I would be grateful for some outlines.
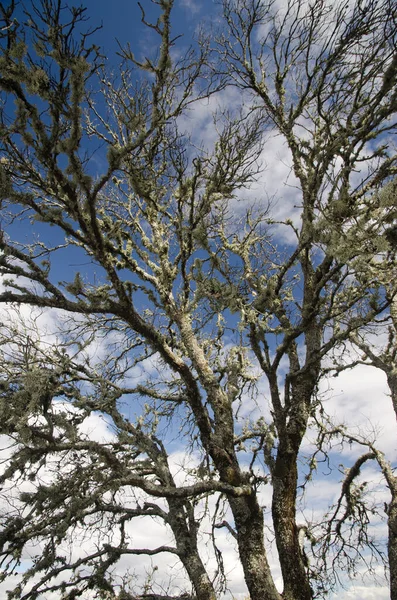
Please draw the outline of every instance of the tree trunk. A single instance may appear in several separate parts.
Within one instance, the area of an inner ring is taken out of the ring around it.
[[[189,526],[187,522],[188,518],[189,507],[184,507],[183,501],[175,499],[168,499],[169,513],[169,524],[173,532],[175,539],[179,557],[186,571],[193,586],[197,600],[216,600],[216,594],[214,588],[199,554],[197,546],[197,533],[194,521],[194,516],[192,513]]]
[[[390,577],[390,596],[391,600],[397,600],[397,480],[394,476],[392,480],[390,474],[387,479],[392,498],[388,508],[388,553]],[[397,419],[397,372],[393,365],[393,368],[387,372],[387,378],[396,417]]]
[[[388,553],[390,576],[390,596],[391,600],[397,600],[397,494],[392,492],[392,498],[388,510]]]
[[[386,372],[388,384],[390,390],[393,407],[395,414],[397,420],[397,369],[394,365],[390,368],[382,368]]]
[[[283,600],[311,600],[313,596],[303,560],[296,523],[296,509],[297,469],[297,453],[287,447],[285,442],[281,439],[273,475],[273,489],[272,512],[276,541],[282,573],[284,583]]]
[[[275,586],[267,559],[264,544],[264,529],[262,508],[259,506],[255,493],[248,497],[229,498],[229,503],[232,510],[235,523],[240,559],[243,567],[245,579],[250,595],[250,600],[281,600],[281,596]]]

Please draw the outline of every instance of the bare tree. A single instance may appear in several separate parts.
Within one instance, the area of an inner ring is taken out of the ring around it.
[[[147,587],[138,591],[116,582],[117,568],[127,556],[170,554],[179,560],[187,574],[186,598],[213,600],[229,585],[215,535],[223,527],[234,538],[251,600],[307,600],[325,595],[333,584],[308,565],[306,548],[311,541],[297,522],[300,447],[310,422],[314,427],[319,407],[317,392],[324,358],[387,310],[394,297],[380,292],[392,242],[383,232],[394,215],[394,207],[381,205],[376,191],[396,173],[396,159],[388,137],[396,130],[396,8],[391,1],[328,2],[291,0],[277,10],[277,4],[249,0],[224,3],[224,30],[215,49],[202,36],[183,59],[175,59],[170,23],[172,0],[158,1],[159,19],[150,22],[142,10],[143,21],[159,39],[157,54],[138,61],[129,47],[122,51],[120,75],[109,77],[89,33],[82,33],[85,9],[67,9],[57,0],[43,0],[17,21],[14,3],[1,7],[3,22],[0,84],[2,89],[0,174],[3,210],[1,270],[4,289],[0,295],[1,303],[58,310],[70,317],[62,335],[45,347],[36,334],[3,325],[2,430],[12,443],[1,479],[10,509],[2,518],[1,553],[5,575],[13,573],[34,543],[42,545],[9,598],[32,599],[56,590],[64,599],[90,593],[99,598],[166,598],[179,594]],[[267,203],[247,210],[240,220],[233,216],[236,196],[242,197],[259,175],[261,154],[269,130],[283,136],[291,158],[301,215],[276,222]],[[243,89],[241,110],[220,111],[214,118],[218,135],[213,148],[200,148],[181,131],[181,119],[194,102],[223,90],[226,84]],[[140,516],[159,520],[172,535],[173,542],[153,548],[135,547],[130,526]],[[271,518],[284,585],[279,593],[266,551],[262,491],[272,485]],[[212,576],[200,553],[202,503],[212,513],[212,539],[219,569]],[[177,430],[187,455],[199,457],[181,484],[171,469],[172,438]],[[84,433],[82,423],[91,414],[102,414],[114,436],[101,443]],[[83,556],[65,552],[63,545],[76,534],[95,538],[95,548]],[[85,266],[59,282],[59,259],[72,251]],[[38,236],[26,245],[14,226],[29,223]],[[256,419],[240,418],[241,407],[256,401]],[[99,339],[106,355],[99,361],[90,350]],[[271,409],[260,391],[263,380],[268,383]],[[349,502],[346,481],[342,486],[341,502]],[[345,560],[361,557],[350,547]],[[56,242],[48,242],[55,227]],[[100,155],[101,169],[93,160]]]
[[[228,30],[220,45],[228,73],[236,85],[251,92],[257,105],[265,110],[277,132],[283,135],[292,157],[292,168],[299,185],[299,202],[303,205],[299,227],[291,223],[298,242],[271,279],[258,277],[254,284],[258,297],[255,304],[267,325],[269,313],[274,318],[282,337],[274,356],[266,335],[270,330],[258,319],[251,324],[251,341],[257,358],[269,380],[279,445],[273,467],[273,520],[285,586],[285,598],[311,598],[311,592],[303,559],[299,560],[299,539],[296,523],[297,456],[311,413],[323,357],[350,333],[382,312],[384,297],[367,293],[379,289],[379,274],[384,268],[379,260],[376,269],[369,269],[374,257],[386,249],[384,237],[380,234],[385,213],[395,211],[390,206],[382,213],[375,195],[370,193],[395,173],[396,157],[387,143],[387,135],[395,129],[396,87],[396,69],[395,6],[388,2],[338,3],[334,6],[323,2],[290,1],[278,13],[271,10],[274,2],[224,2]],[[289,369],[284,378],[284,402],[280,398],[278,371],[281,359],[288,356]],[[290,294],[292,274],[297,273],[302,285],[301,295],[294,289]],[[302,360],[297,341],[301,335],[304,339],[305,352]],[[372,144],[374,138],[384,139],[385,143]],[[355,273],[353,286],[347,279]]]
[[[376,194],[377,207],[387,216],[377,235],[387,239],[389,247],[388,251],[384,253],[382,265],[376,257],[366,265],[366,271],[372,271],[377,273],[378,282],[384,286],[378,293],[389,301],[390,310],[381,314],[369,324],[351,332],[350,339],[360,354],[347,360],[332,369],[338,373],[359,364],[366,365],[377,368],[385,373],[394,412],[397,418],[397,383],[395,363],[397,350],[396,339],[397,325],[395,272],[396,274],[396,245],[395,230],[396,208],[396,180],[394,179]],[[385,503],[384,509],[387,516],[388,530],[388,558],[390,573],[390,584],[391,598],[397,598],[397,479],[393,469],[387,457],[377,449],[375,445],[367,440],[361,439],[359,443],[367,446],[370,452],[366,454],[366,460],[371,459],[376,460],[384,477],[391,496],[390,502]],[[346,433],[341,431],[342,436]]]

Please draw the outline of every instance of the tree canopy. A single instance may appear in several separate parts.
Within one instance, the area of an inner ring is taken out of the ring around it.
[[[237,592],[225,557],[227,545],[234,550],[251,600],[307,600],[326,597],[365,569],[375,575],[383,564],[389,572],[391,599],[397,600],[397,481],[390,456],[383,454],[376,438],[327,413],[323,392],[328,378],[363,365],[386,374],[393,410],[397,413],[396,332],[396,245],[397,7],[393,0],[224,0],[210,35],[203,30],[187,41],[173,25],[173,0],[155,0],[139,5],[142,21],[156,47],[146,52],[132,46],[119,47],[120,66],[112,73],[83,8],[56,0],[35,0],[24,8],[13,1],[1,2],[0,109],[1,278],[0,399],[2,445],[0,559],[9,599],[214,599]],[[273,148],[280,139],[290,187],[277,199],[266,194],[266,183],[278,175],[266,169],[264,158]],[[338,488],[325,507],[305,506],[305,495],[327,475]],[[375,495],[359,473],[370,465],[383,490]],[[191,126],[199,112],[211,127],[207,139]],[[139,532],[150,525],[158,533],[149,542]],[[173,578],[162,566],[175,564]]]

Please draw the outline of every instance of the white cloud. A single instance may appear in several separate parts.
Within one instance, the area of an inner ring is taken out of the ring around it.
[[[343,592],[343,597],[347,600],[390,600],[390,590],[387,586],[381,585],[372,585],[368,584],[366,585],[353,585],[350,589]],[[341,597],[339,593],[335,595],[332,595],[330,600],[336,600]]]
[[[179,4],[182,8],[191,13],[192,16],[195,16],[201,11],[202,7],[202,3],[195,0],[179,0]]]
[[[344,371],[336,378],[328,381],[332,387],[331,397],[325,403],[326,411],[334,418],[335,422],[344,423],[348,425],[350,431],[366,436],[370,439],[376,438],[377,445],[391,461],[397,457],[397,447],[395,427],[396,419],[390,398],[385,375],[381,370],[368,366],[359,365],[353,369]],[[328,382],[324,381],[322,385],[324,390]]]

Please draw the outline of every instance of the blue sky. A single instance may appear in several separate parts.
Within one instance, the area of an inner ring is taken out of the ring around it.
[[[129,43],[136,52],[138,57],[143,48],[151,50],[152,45],[149,32],[143,29],[141,21],[141,11],[136,0],[85,0],[81,4],[87,8],[87,13],[93,26],[102,24],[104,28],[96,33],[95,38],[106,51],[106,56],[111,63],[117,62],[116,53],[118,49],[117,40],[123,45]],[[215,4],[210,0],[199,2],[195,0],[176,0],[173,10],[173,31],[175,35],[185,35],[190,44],[190,37],[199,23],[215,11]],[[149,0],[143,0],[141,3],[148,16],[156,14],[158,7],[152,5]],[[182,46],[184,42],[182,38],[179,42]]]

